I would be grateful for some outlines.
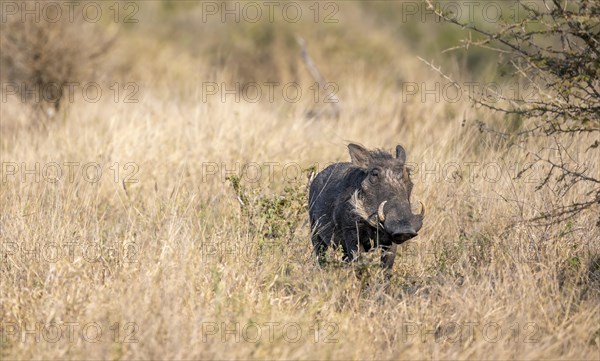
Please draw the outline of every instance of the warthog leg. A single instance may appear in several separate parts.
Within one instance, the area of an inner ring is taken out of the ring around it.
[[[383,253],[381,259],[382,266],[387,272],[391,271],[396,255],[397,248],[397,244],[394,243],[390,245],[383,245],[381,246],[384,252]]]

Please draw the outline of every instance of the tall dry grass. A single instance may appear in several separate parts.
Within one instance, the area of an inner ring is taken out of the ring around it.
[[[440,80],[402,44],[390,47],[390,53],[403,57],[388,67],[350,66],[352,73],[336,74],[342,109],[340,119],[306,120],[306,110],[316,106],[309,96],[292,105],[279,97],[273,102],[221,101],[217,95],[201,102],[202,81],[229,81],[237,77],[237,67],[216,68],[209,56],[196,56],[170,44],[155,43],[135,32],[115,51],[127,54],[128,46],[153,60],[139,61],[134,76],[142,78],[139,103],[116,102],[108,95],[95,104],[77,100],[44,130],[32,129],[23,104],[13,99],[2,104],[2,172],[0,232],[3,247],[0,274],[1,355],[3,359],[566,359],[596,359],[600,346],[600,293],[594,263],[600,253],[596,210],[591,210],[565,224],[537,228],[522,221],[560,202],[549,189],[535,190],[536,183],[513,175],[525,163],[524,150],[479,129],[477,119],[502,127],[507,123],[501,116],[462,102],[406,100],[389,79],[389,69],[408,80],[431,84]],[[321,270],[313,261],[305,206],[306,173],[295,178],[296,170],[348,159],[344,145],[351,141],[391,150],[398,142],[407,149],[409,160],[415,163],[413,198],[426,204],[427,212],[421,235],[400,249],[390,283],[384,280],[372,254],[353,267],[335,263]],[[573,139],[569,149],[598,172],[598,163]],[[336,65],[317,44],[313,54],[326,71]],[[371,32],[373,42],[392,44],[387,28]],[[554,146],[548,139],[530,139],[525,147],[537,150]],[[298,80],[306,91],[311,82],[298,60]],[[348,5],[339,16],[359,20],[357,8]],[[234,173],[241,177],[237,194],[227,177]],[[43,168],[54,161],[64,173],[56,183],[56,167]],[[256,171],[255,163],[262,167],[261,177],[243,171]],[[95,178],[94,168],[83,168],[91,163],[103,173]],[[68,179],[69,166],[74,168],[74,179]]]

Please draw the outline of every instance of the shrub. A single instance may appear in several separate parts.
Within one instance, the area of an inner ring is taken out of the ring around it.
[[[575,188],[584,189],[583,195],[568,203],[556,202],[549,212],[544,212],[530,220],[544,223],[565,221],[582,211],[600,204],[600,179],[594,164],[581,163],[569,150],[568,144],[585,142],[586,152],[598,153],[600,129],[600,44],[598,37],[600,30],[600,0],[585,0],[577,2],[565,2],[557,0],[539,2],[515,1],[518,10],[513,13],[526,15],[505,19],[489,26],[461,22],[454,14],[440,11],[438,6],[428,0],[428,4],[444,20],[469,30],[472,34],[454,49],[484,48],[498,53],[507,69],[512,69],[512,77],[522,85],[535,90],[535,95],[527,99],[517,92],[514,96],[470,97],[474,103],[510,115],[524,121],[523,128],[504,134],[481,123],[480,128],[511,140],[525,151],[532,162],[532,166],[522,171],[519,177],[538,168],[535,164],[542,163],[544,171],[538,189],[549,186],[560,200],[573,193]],[[551,150],[528,150],[521,140],[530,136],[551,137],[555,145]]]
[[[112,45],[116,38],[105,35],[101,24],[87,23],[82,19],[81,15],[72,19],[67,16],[60,17],[58,21],[53,22],[28,16],[22,21],[20,16],[13,16],[2,22],[0,36],[0,64],[3,81],[17,89],[21,101],[32,106],[38,115],[53,116],[64,104],[67,83],[79,83],[93,80],[101,66],[100,62]]]

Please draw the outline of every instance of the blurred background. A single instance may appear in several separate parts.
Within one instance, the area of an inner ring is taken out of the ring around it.
[[[400,99],[404,84],[410,82],[421,83],[424,75],[433,78],[437,75],[416,57],[419,56],[440,65],[458,81],[488,82],[501,80],[498,55],[475,47],[469,51],[457,50],[441,55],[441,51],[457,46],[466,33],[459,27],[444,22],[422,1],[277,2],[273,4],[260,2],[162,1],[136,2],[91,2],[69,7],[52,2],[29,3],[3,2],[2,79],[47,91],[38,103],[59,98],[55,84],[63,85],[69,82],[98,82],[105,89],[116,83],[137,85],[137,97],[167,97],[174,100],[197,101],[203,98],[196,90],[211,90],[202,85],[212,81],[242,93],[250,83],[258,83],[264,91],[268,82],[297,83],[308,94],[315,80],[303,61],[299,39],[305,39],[307,51],[326,81],[336,85],[318,96],[316,105],[311,96],[301,96],[297,104],[290,104],[280,95],[275,103],[264,95],[257,106],[268,106],[272,111],[285,112],[297,107],[309,116],[320,111],[328,91],[349,102],[359,92],[366,105],[381,102],[380,93],[389,91]],[[440,3],[439,9],[456,12],[458,19],[486,26],[524,13],[508,0],[490,7],[485,4]],[[407,97],[421,102],[420,95]],[[14,89],[4,89],[13,98]],[[31,94],[20,96],[31,101]],[[19,91],[26,93],[24,85]]]

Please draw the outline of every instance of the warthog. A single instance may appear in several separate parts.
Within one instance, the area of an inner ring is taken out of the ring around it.
[[[381,261],[384,268],[390,271],[395,258],[397,245],[401,244],[416,236],[421,228],[425,209],[421,203],[421,214],[412,214],[410,199],[413,185],[406,166],[406,152],[402,146],[397,145],[395,157],[383,150],[368,150],[358,144],[349,144],[348,148],[352,163],[334,163],[318,174],[310,185],[309,198],[309,212],[312,234],[312,241],[317,258],[321,264],[325,252],[330,245],[337,247],[341,242],[344,253],[344,260],[348,262],[356,259],[359,250],[365,252],[379,246],[384,250]]]

